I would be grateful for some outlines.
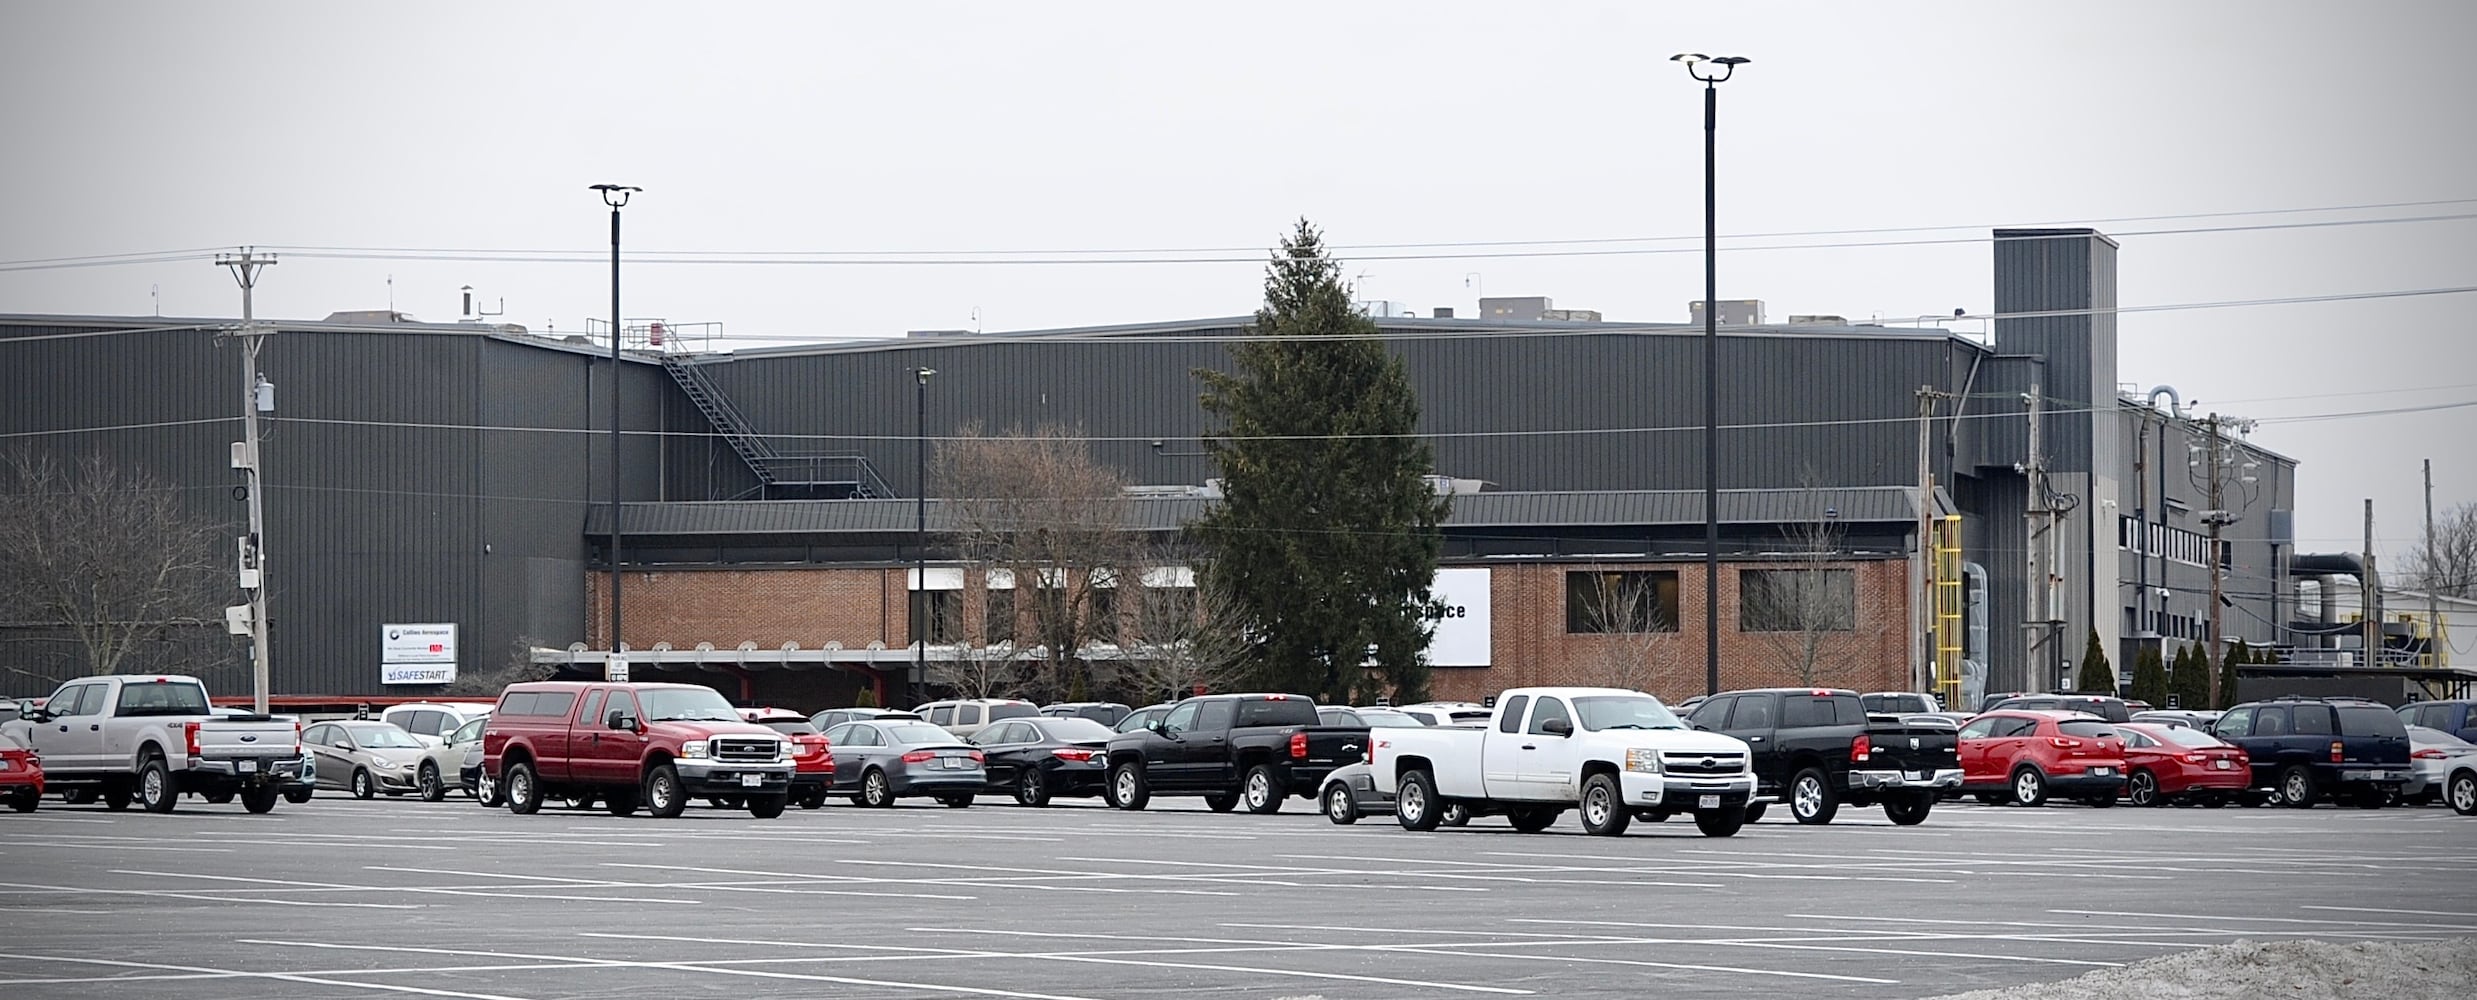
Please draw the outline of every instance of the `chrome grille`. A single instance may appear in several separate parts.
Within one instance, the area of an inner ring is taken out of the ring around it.
[[[714,758],[719,761],[746,763],[770,763],[779,760],[781,741],[768,738],[739,738],[724,737],[713,740],[712,751]]]
[[[1663,752],[1661,758],[1663,770],[1669,774],[1689,776],[1715,776],[1740,774],[1745,768],[1745,754],[1737,752]]]

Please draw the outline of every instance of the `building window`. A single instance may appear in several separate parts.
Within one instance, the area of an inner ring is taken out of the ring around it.
[[[1740,570],[1739,629],[1743,632],[1799,632],[1855,630],[1855,571],[1844,569],[1801,568],[1797,569]]]
[[[963,592],[959,590],[912,591],[911,624],[909,642],[923,641],[923,624],[928,626],[927,642],[937,644],[960,643],[964,633],[962,618]]]
[[[982,643],[991,646],[1014,640],[1017,629],[1016,591],[1011,587],[987,589],[986,607]]]
[[[1678,631],[1678,574],[1673,571],[1567,571],[1566,576],[1566,632],[1572,634],[1643,633]]]

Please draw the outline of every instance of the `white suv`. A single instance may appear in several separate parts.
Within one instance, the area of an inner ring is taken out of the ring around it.
[[[934,702],[917,707],[912,712],[934,725],[940,726],[958,738],[967,738],[985,727],[1005,719],[1034,717],[1039,715],[1039,707],[1030,702],[1010,699],[972,699]]]

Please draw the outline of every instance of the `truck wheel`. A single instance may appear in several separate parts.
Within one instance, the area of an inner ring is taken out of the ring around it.
[[[1335,825],[1348,825],[1355,824],[1358,814],[1355,798],[1347,784],[1339,781],[1328,785],[1322,796],[1322,809],[1327,819]]]
[[[788,803],[788,795],[755,795],[747,797],[747,808],[752,817],[759,819],[773,819],[782,815]]]
[[[1403,829],[1415,832],[1426,832],[1434,830],[1443,818],[1433,778],[1424,770],[1411,770],[1400,776],[1395,799],[1396,820]]]
[[[424,761],[420,767],[417,776],[417,783],[421,800],[427,802],[437,802],[445,799],[446,791],[435,763]]]
[[[29,787],[12,794],[9,805],[12,810],[22,813],[34,812],[39,808],[41,796],[33,788]]]
[[[1791,782],[1789,800],[1793,816],[1798,823],[1809,825],[1829,824],[1836,815],[1839,803],[1828,777],[1821,769],[1811,767],[1797,773]]]
[[[1285,794],[1276,779],[1273,768],[1269,765],[1259,764],[1250,769],[1243,779],[1242,793],[1249,812],[1261,815],[1275,814],[1280,810]]]
[[[2477,815],[2477,772],[2461,771],[2453,774],[2448,781],[2445,798],[2455,813],[2464,816]]]
[[[1558,809],[1543,807],[1516,808],[1508,814],[1509,821],[1516,830],[1523,833],[1535,833],[1540,832],[1555,824],[1562,812]]]
[[[665,819],[676,818],[684,812],[687,800],[675,767],[668,762],[657,765],[648,772],[642,784],[641,799],[652,817]]]
[[[252,814],[263,814],[271,812],[275,807],[278,796],[284,793],[273,784],[244,788],[239,795],[246,811]],[[295,801],[307,801],[306,797]]]
[[[1112,790],[1113,804],[1124,810],[1135,811],[1143,809],[1149,800],[1148,784],[1141,764],[1132,760],[1114,765],[1110,775],[1110,786]]]
[[[1471,816],[1469,809],[1466,805],[1458,802],[1450,802],[1443,807],[1440,825],[1447,827],[1460,827],[1465,826],[1469,823]]]
[[[894,801],[890,781],[881,769],[872,768],[864,774],[860,799],[863,805],[879,808],[893,807]]]
[[[1584,782],[1579,808],[1585,833],[1602,836],[1619,836],[1624,834],[1630,825],[1632,813],[1624,807],[1618,781],[1614,775],[1598,772]]]
[[[1209,809],[1214,812],[1225,813],[1232,811],[1240,800],[1240,794],[1233,792],[1209,794],[1203,797]]]
[[[349,780],[350,793],[354,798],[365,800],[372,799],[375,794],[375,784],[365,768],[356,768]]]
[[[537,813],[542,806],[544,791],[534,767],[528,762],[521,761],[508,766],[505,774],[504,791],[509,809],[513,814],[526,815]]]
[[[145,811],[152,813],[170,813],[177,807],[179,795],[166,761],[161,756],[149,756],[140,769],[137,780],[138,800]]]
[[[2159,804],[2160,800],[2158,780],[2149,769],[2136,769],[2128,780],[2128,796],[2129,804],[2138,807],[2150,807]]]
[[[1027,807],[1046,807],[1051,799],[1044,772],[1037,767],[1028,767],[1019,775],[1013,794],[1019,805]]]
[[[132,793],[125,785],[114,785],[105,788],[101,793],[100,797],[107,809],[115,811],[126,810],[132,802]]]
[[[1723,809],[1703,811],[1695,813],[1695,820],[1698,830],[1707,837],[1729,837],[1739,832],[1747,820],[1746,811],[1739,809]]]
[[[1886,815],[1896,826],[1914,826],[1923,823],[1929,814],[1936,798],[1931,794],[1912,794],[1887,799],[1883,804]]]
[[[2291,765],[2282,772],[2278,789],[2283,804],[2292,808],[2306,809],[2313,806],[2316,792],[2312,773],[2302,765]]]
[[[2024,806],[2036,807],[2044,805],[2047,799],[2046,784],[2043,774],[2034,766],[2025,766],[2014,772],[2011,783],[2011,791],[2014,801]]]
[[[639,806],[641,792],[633,789],[622,791],[613,791],[603,799],[607,813],[613,816],[624,817],[632,815]]]

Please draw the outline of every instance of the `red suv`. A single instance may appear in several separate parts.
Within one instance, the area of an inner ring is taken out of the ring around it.
[[[32,812],[37,809],[44,791],[44,777],[39,754],[29,746],[16,742],[8,735],[0,735],[0,791],[5,791],[8,806],[18,812]]]
[[[508,686],[483,731],[483,765],[515,814],[534,813],[546,798],[600,798],[614,815],[631,815],[641,802],[656,817],[677,817],[691,798],[736,797],[758,818],[772,818],[784,812],[794,771],[792,743],[773,730],[747,722],[714,688],[680,684],[581,682],[532,682]]]
[[[2126,776],[2123,739],[2113,723],[2083,712],[2001,710],[1979,714],[1958,731],[1964,792],[1974,792],[1982,804],[1998,804],[2008,799],[2029,806],[2043,805],[2052,795],[2076,799],[2096,807],[2113,806],[2123,792]]]
[[[829,742],[806,716],[783,708],[745,709],[742,714],[747,721],[776,731],[792,741],[794,770],[792,781],[791,799],[803,808],[812,809],[822,807],[835,770]]]

